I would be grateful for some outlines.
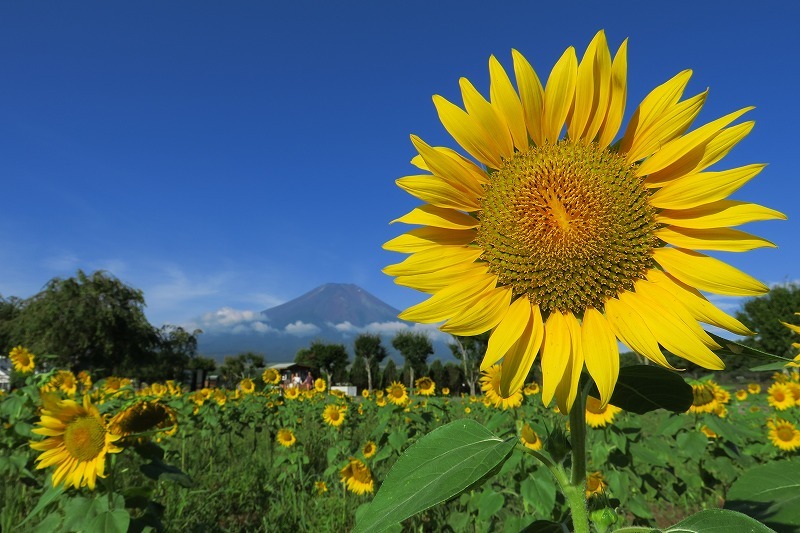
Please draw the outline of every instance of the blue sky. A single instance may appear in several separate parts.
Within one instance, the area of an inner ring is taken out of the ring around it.
[[[421,294],[396,285],[379,269],[401,258],[380,249],[381,244],[405,230],[387,223],[418,204],[394,185],[394,179],[413,173],[411,132],[431,143],[456,147],[439,122],[430,96],[437,93],[459,103],[458,79],[463,75],[488,94],[488,57],[493,54],[510,69],[510,48],[521,50],[543,79],[565,48],[574,44],[580,57],[593,34],[603,27],[613,49],[629,37],[629,87],[626,119],[648,91],[687,67],[695,71],[686,96],[711,88],[697,125],[751,104],[756,128],[722,163],[725,168],[766,161],[770,166],[733,198],[760,203],[787,213],[789,220],[751,224],[743,228],[773,241],[779,248],[718,256],[770,284],[800,279],[797,151],[800,116],[797,94],[800,9],[793,3],[671,2],[668,9],[650,11],[643,2],[541,4],[537,2],[192,2],[5,2],[0,5],[0,160],[4,205],[0,213],[0,295],[29,297],[53,277],[104,269],[144,292],[152,323],[188,324],[223,307],[241,313],[269,308],[327,282],[354,282],[399,309],[422,300]],[[720,299],[721,305],[734,309],[737,301]]]

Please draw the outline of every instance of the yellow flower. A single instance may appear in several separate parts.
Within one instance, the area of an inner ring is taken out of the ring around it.
[[[441,394],[444,396],[449,396],[450,394],[450,389],[447,387],[443,387],[441,390]]]
[[[523,391],[524,395],[528,396],[537,394],[540,392],[540,388],[538,384],[539,383],[534,382],[533,383],[529,383],[524,386]]]
[[[729,392],[713,381],[709,380],[709,385],[711,385],[714,390],[715,398],[719,404],[726,404],[730,402],[731,396]]]
[[[300,391],[298,387],[289,387],[285,389],[284,390],[284,397],[287,399],[293,400],[299,398],[300,394]]]
[[[279,444],[287,448],[293,446],[296,442],[296,438],[292,430],[283,428],[278,431],[276,439]]]
[[[542,448],[542,442],[537,433],[533,430],[529,424],[525,424],[521,431],[521,440],[524,446],[530,449],[534,450],[538,450]]]
[[[374,490],[374,482],[369,468],[361,461],[352,457],[348,464],[340,472],[341,481],[346,484],[347,490],[359,495],[367,493],[372,493]]]
[[[43,388],[47,391],[52,391],[59,390],[71,396],[75,395],[77,391],[77,387],[78,383],[76,378],[72,372],[68,370],[58,370],[51,378],[47,385]]]
[[[600,471],[587,474],[586,481],[586,485],[585,494],[587,498],[601,493],[608,487]]]
[[[370,391],[367,389],[362,389],[361,394],[362,397],[365,398],[369,398],[370,396]]]
[[[33,371],[35,367],[35,356],[22,346],[18,346],[10,350],[9,357],[13,365],[14,370],[21,373],[28,373]]]
[[[276,369],[272,368],[268,368],[263,371],[262,376],[262,381],[266,384],[272,385],[276,385],[280,383],[281,377],[279,373]]]
[[[586,405],[586,423],[593,428],[604,427],[608,424],[612,423],[614,418],[621,410],[621,409],[611,404],[607,404],[601,407],[600,400],[588,395]]]
[[[703,425],[700,429],[700,431],[704,434],[710,439],[714,439],[718,438],[718,435],[712,430],[705,425]]]
[[[368,459],[374,456],[377,451],[377,447],[375,441],[368,441],[362,448],[362,452],[365,458]]]
[[[418,394],[425,396],[429,396],[435,394],[435,382],[428,377],[421,377],[415,381],[416,390]]]
[[[92,386],[92,381],[91,376],[88,371],[83,370],[78,373],[77,378],[82,387],[82,391],[88,391]]]
[[[800,430],[796,429],[795,425],[785,420],[779,418],[775,420],[769,420],[767,424],[769,429],[769,437],[773,445],[785,451],[793,451],[800,448]]]
[[[347,410],[339,406],[332,404],[328,404],[325,408],[322,415],[324,421],[328,424],[335,427],[341,426],[345,419],[345,411]]]
[[[744,336],[753,332],[715,306],[698,291],[747,297],[768,292],[767,286],[743,272],[696,250],[742,251],[774,244],[728,227],[753,221],[786,218],[779,212],[753,204],[725,199],[764,168],[762,164],[705,172],[750,132],[753,122],[729,126],[752,108],[743,108],[685,134],[703,106],[707,92],[679,101],[692,73],[686,69],[652,91],[638,107],[619,141],[615,142],[624,115],[627,86],[627,40],[612,59],[603,31],[593,38],[580,62],[571,46],[556,63],[544,88],[526,58],[512,50],[517,89],[495,56],[489,57],[490,100],[486,101],[467,79],[459,80],[465,110],[437,95],[433,100],[444,128],[479,165],[449,148],[430,146],[415,135],[410,138],[419,155],[411,163],[429,173],[397,179],[399,186],[425,203],[395,221],[421,226],[383,244],[386,250],[412,255],[384,270],[395,282],[433,295],[399,314],[400,319],[425,323],[444,322],[441,331],[466,336],[492,331],[481,367],[482,371],[503,360],[502,396],[508,397],[520,389],[538,353],[543,370],[542,399],[548,405],[555,396],[563,414],[573,405],[583,364],[598,386],[602,404],[610,399],[619,374],[618,340],[659,365],[671,368],[660,347],[707,369],[723,369],[723,361],[711,350],[719,348],[698,320]],[[567,136],[559,138],[565,123]]]
[[[378,407],[383,407],[386,405],[387,401],[385,397],[378,397],[375,402]]]
[[[245,378],[239,382],[239,388],[243,394],[249,394],[253,393],[255,389],[255,385],[252,379],[248,378]]]
[[[323,378],[317,378],[314,383],[314,387],[315,391],[320,392],[320,393],[325,392],[327,388],[327,384]]]
[[[320,495],[328,491],[327,485],[325,481],[319,480],[321,481],[316,481],[314,485],[315,486],[315,490],[318,495]]]
[[[464,410],[465,414],[470,414],[471,412],[471,408],[467,406]]]
[[[747,399],[748,395],[748,394],[747,390],[741,389],[736,391],[735,396],[738,401],[742,401]]]
[[[396,382],[392,382],[390,386],[386,390],[386,394],[390,402],[396,405],[404,406],[408,401],[408,396],[406,387],[402,383]]]
[[[145,400],[136,402],[118,413],[109,421],[108,430],[113,434],[125,437],[155,430],[163,430],[162,433],[166,435],[174,435],[177,431],[177,413],[171,408],[158,401]]]
[[[381,389],[377,389],[375,392],[376,399],[377,398],[382,398],[384,395],[384,391]]]
[[[104,477],[105,457],[107,453],[117,453],[122,449],[112,444],[121,437],[107,431],[106,424],[96,408],[91,403],[89,396],[85,394],[82,405],[72,400],[59,400],[51,396],[42,397],[44,404],[38,427],[33,429],[33,433],[46,436],[45,440],[29,443],[32,449],[43,452],[35,459],[38,463],[37,469],[57,465],[52,478],[54,486],[62,485],[77,488],[85,485],[94,490],[97,477]]]
[[[748,387],[748,392],[751,394],[759,394],[761,391],[761,387],[759,384],[755,383],[749,383],[747,389]]]
[[[506,397],[501,390],[502,370],[501,365],[493,365],[484,371],[480,379],[481,387],[485,394],[486,401],[490,402],[495,407],[505,409],[520,407],[523,395],[520,389]]]
[[[214,400],[221,407],[225,405],[227,401],[227,395],[225,391],[219,389],[214,391],[212,396]]]
[[[711,384],[705,383],[696,383],[691,385],[693,390],[693,403],[687,412],[698,413],[710,413],[715,411],[719,405],[717,401],[714,388]]]
[[[786,384],[780,383],[774,383],[768,390],[768,404],[778,410],[785,410],[795,405],[795,401],[790,389]]]
[[[800,384],[792,381],[786,383],[786,385],[790,391],[791,394],[795,402],[795,405],[800,405]]]

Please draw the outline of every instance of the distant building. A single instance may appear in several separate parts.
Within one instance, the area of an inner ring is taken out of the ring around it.
[[[266,367],[277,370],[281,377],[282,382],[286,382],[290,381],[294,373],[298,373],[302,379],[305,379],[307,373],[314,371],[311,367],[304,365],[292,362],[288,363],[275,363]],[[316,378],[321,376],[315,376]]]

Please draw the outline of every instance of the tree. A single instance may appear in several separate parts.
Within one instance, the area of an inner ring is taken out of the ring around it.
[[[398,332],[392,340],[393,347],[398,350],[405,359],[410,371],[409,387],[413,389],[415,372],[420,372],[425,366],[428,358],[433,352],[433,348],[430,339],[426,334],[417,332]]]
[[[464,382],[463,371],[460,365],[457,365],[449,361],[444,367],[445,373],[445,386],[451,389],[451,391],[460,393],[462,391]]]
[[[220,378],[223,383],[232,388],[240,381],[245,378],[252,378],[257,377],[258,371],[265,366],[265,357],[261,354],[250,352],[245,352],[234,356],[226,356],[220,369]]]
[[[166,325],[157,330],[158,339],[154,364],[150,367],[142,370],[140,377],[149,380],[158,380],[175,379],[181,377],[184,370],[189,369],[192,359],[196,356],[197,348],[197,336],[203,331],[195,330],[191,333],[178,326]]]
[[[142,292],[126,285],[108,273],[99,270],[90,276],[79,269],[76,276],[66,279],[54,278],[45,286],[44,290],[23,302],[17,315],[6,324],[7,343],[22,344],[36,354],[56,354],[55,365],[76,371],[83,370],[136,377],[140,369],[155,364],[159,339],[158,333],[148,322],[143,311],[145,303]]]
[[[354,347],[355,357],[362,357],[366,365],[367,383],[367,388],[371,393],[373,386],[373,371],[377,369],[378,365],[386,358],[388,354],[385,348],[382,344],[380,335],[375,334],[361,334],[355,338]]]
[[[23,300],[13,296],[7,298],[0,296],[0,347],[1,353],[6,354],[16,346],[13,339],[10,334],[11,325],[14,320],[19,314],[23,305]]]
[[[389,359],[389,360],[382,372],[381,381],[382,387],[385,388],[391,385],[392,382],[397,381],[397,369],[395,361],[393,359]]]
[[[476,385],[480,377],[480,366],[487,349],[490,331],[476,336],[463,337],[452,335],[454,342],[448,345],[455,358],[461,362],[463,377],[469,387],[471,396],[476,394]]]
[[[431,364],[429,368],[428,373],[429,377],[436,383],[439,390],[443,387],[448,387],[444,384],[445,382],[445,373],[444,366],[440,360],[436,358]]]
[[[331,344],[325,343],[319,340],[314,340],[310,347],[299,350],[296,355],[295,362],[309,366],[326,375],[326,379],[329,385],[333,384],[333,376],[340,376],[346,372],[346,368],[349,362],[349,357],[345,346],[341,344]]]
[[[362,356],[356,355],[350,369],[349,376],[349,383],[356,386],[359,391],[368,387],[368,368],[364,359]]]
[[[796,335],[779,321],[800,325],[800,318],[793,313],[800,312],[800,285],[793,283],[772,288],[767,295],[746,300],[743,305],[741,311],[736,313],[736,318],[757,334],[743,341],[747,345],[772,354],[793,358],[795,352],[791,345],[798,340]],[[747,360],[746,365],[751,366],[752,361]],[[727,358],[726,363],[732,362]]]

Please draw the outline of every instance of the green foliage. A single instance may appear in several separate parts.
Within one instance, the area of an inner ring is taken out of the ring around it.
[[[415,378],[415,374],[419,375],[427,363],[427,359],[434,352],[430,339],[425,333],[417,332],[403,331],[396,334],[392,341],[392,346],[402,354],[410,370],[409,386],[413,388],[413,383]]]
[[[346,369],[349,362],[349,357],[345,346],[341,344],[326,343],[319,340],[314,340],[310,347],[299,350],[296,355],[295,362],[309,366],[326,375],[326,381],[330,384],[334,383],[334,377],[339,378],[345,375]]]
[[[246,352],[235,356],[226,356],[219,370],[221,382],[225,384],[230,388],[235,388],[239,381],[245,378],[249,378],[253,379],[259,377],[260,371],[265,366],[265,358],[263,354],[251,352]]]
[[[693,396],[691,387],[676,373],[659,366],[651,365],[639,365],[620,368],[619,376],[610,403],[627,411],[640,414],[659,409],[681,413],[687,411],[692,404]],[[596,386],[593,385],[592,393],[595,397],[599,397]]]
[[[800,527],[800,508],[797,503],[800,492],[800,461],[778,461],[773,463],[759,466],[746,472],[734,482],[728,494],[725,508],[744,513],[759,520],[777,531],[797,531]]]
[[[767,295],[746,300],[741,311],[736,314],[736,318],[757,333],[754,337],[746,339],[742,343],[765,352],[791,358],[796,353],[791,344],[797,341],[797,335],[780,323],[782,321],[796,325],[800,323],[800,317],[794,314],[800,311],[800,285],[792,283],[786,285],[774,287]]]
[[[358,391],[368,388],[367,366],[363,357],[358,355],[356,355],[349,371],[349,383],[356,386]]]
[[[357,336],[354,342],[354,351],[356,357],[362,357],[366,363],[367,383],[367,388],[371,391],[373,387],[373,381],[377,376],[377,371],[381,362],[387,357],[388,353],[386,349],[382,344],[380,335],[363,333]]]
[[[457,393],[462,392],[462,384],[464,380],[463,371],[461,367],[451,362],[449,362],[444,365],[444,380],[441,386],[446,386],[450,389],[452,393]]]
[[[381,387],[384,388],[388,387],[393,381],[397,381],[398,375],[396,363],[393,359],[390,359],[383,370],[381,377]]]

